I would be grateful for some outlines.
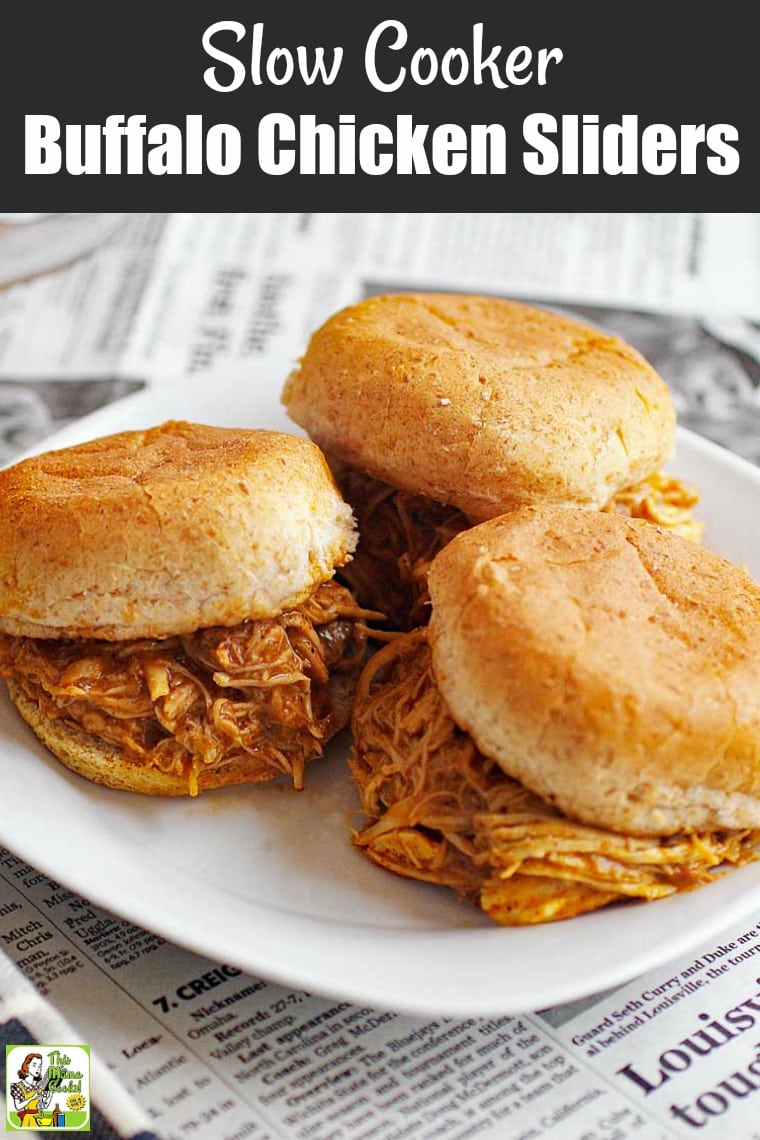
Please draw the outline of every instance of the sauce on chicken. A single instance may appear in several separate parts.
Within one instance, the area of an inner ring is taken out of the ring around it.
[[[364,659],[367,633],[364,618],[373,616],[357,606],[348,590],[332,580],[319,586],[305,602],[275,618],[245,621],[234,627],[212,627],[187,635],[162,639],[116,642],[99,640],[41,639],[0,635],[0,675],[13,681],[47,716],[122,748],[131,761],[185,777],[191,794],[198,792],[198,774],[208,767],[219,768],[244,759],[255,782],[283,774],[298,788],[302,787],[305,763],[322,753],[324,741],[338,728],[330,681],[337,674],[358,671]]]
[[[397,874],[450,887],[503,925],[521,925],[564,919],[625,898],[654,899],[705,884],[722,863],[739,864],[753,861],[760,831],[747,829],[657,837],[620,834],[567,819],[480,753],[469,735],[457,728],[436,685],[425,629],[396,637],[371,659],[361,675],[353,715],[354,748],[350,764],[367,822],[353,840],[372,861]]]

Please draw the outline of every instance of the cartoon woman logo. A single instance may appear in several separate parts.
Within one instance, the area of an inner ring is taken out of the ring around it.
[[[43,1081],[42,1074],[42,1055],[38,1053],[28,1053],[18,1071],[19,1081],[11,1084],[10,1091],[16,1110],[24,1128],[38,1128],[38,1114],[43,1112],[48,1107],[52,1094],[47,1088],[47,1080]]]

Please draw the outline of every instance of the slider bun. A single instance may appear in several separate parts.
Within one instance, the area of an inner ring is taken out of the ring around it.
[[[86,733],[57,719],[51,719],[40,710],[36,702],[30,701],[13,681],[7,681],[10,700],[38,738],[61,763],[75,773],[95,783],[119,790],[158,796],[188,795],[191,791],[188,778],[129,760],[128,754],[114,744]],[[252,756],[245,756],[232,763],[199,771],[197,782],[198,792],[220,787],[271,779],[273,775],[271,767]],[[350,716],[357,680],[356,674],[337,674],[329,680],[334,713],[331,736],[347,724]]]
[[[0,471],[0,631],[21,636],[123,639],[168,636],[214,625],[232,626],[247,618],[271,617],[300,602],[350,556],[356,541],[351,512],[338,493],[322,453],[311,441],[278,432],[228,429],[170,421],[147,431],[130,431],[35,457]]]
[[[589,824],[634,834],[666,835],[681,831],[760,827],[760,588],[743,570],[699,546],[648,523],[609,514],[557,508],[526,508],[459,534],[436,558],[428,575],[433,615],[429,631],[435,675],[441,692],[456,722],[472,736],[479,750],[567,816]]]
[[[327,452],[393,486],[458,507],[475,522],[535,501],[600,508],[617,492],[659,469],[671,457],[676,416],[665,383],[635,349],[618,338],[543,309],[491,297],[429,293],[374,297],[339,312],[314,333],[297,370],[288,378],[282,397],[290,415]]]

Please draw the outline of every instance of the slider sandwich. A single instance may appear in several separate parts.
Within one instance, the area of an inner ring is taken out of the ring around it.
[[[196,794],[207,788],[285,776],[297,789],[302,786],[305,766],[347,722],[365,646],[364,613],[332,574],[351,557],[356,541],[353,519],[318,448],[307,440],[275,432],[225,429],[170,421],[146,431],[130,431],[28,459],[0,472],[0,671],[16,708],[52,753],[67,767],[97,783],[152,795]]]
[[[472,525],[528,504],[542,503],[612,511],[648,519],[697,539],[702,531],[690,514],[697,494],[662,471],[674,448],[675,413],[666,384],[637,351],[616,337],[543,309],[492,297],[423,293],[374,297],[339,312],[314,333],[298,368],[288,377],[282,397],[289,414],[326,453],[342,492],[357,516],[360,539],[357,555],[342,573],[363,604],[386,613],[391,628],[410,628],[427,619],[425,572],[436,552],[458,533]]]
[[[563,919],[625,899],[653,900],[710,882],[717,867],[751,861],[760,838],[760,588],[745,571],[688,540],[642,520],[569,508],[533,507],[479,525],[457,536],[437,555],[428,575],[433,614],[429,626],[395,637],[367,662],[360,680],[353,716],[354,751],[349,762],[367,821],[354,840],[371,861],[397,874],[452,888],[501,924],[520,925]]]

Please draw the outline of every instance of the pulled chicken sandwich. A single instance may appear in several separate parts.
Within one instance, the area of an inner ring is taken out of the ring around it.
[[[354,522],[316,445],[278,432],[226,429],[172,421],[145,431],[125,432],[26,460],[0,472],[0,674],[19,713],[64,765],[97,783],[153,795],[194,795],[207,788],[285,776],[297,789],[303,785],[305,767],[347,721],[366,647],[365,613],[333,575],[350,557],[356,542]]]
[[[541,503],[610,511],[655,522],[693,539],[701,536],[701,525],[692,515],[697,492],[663,471],[674,449],[675,413],[665,382],[636,350],[619,338],[547,310],[500,298],[457,294],[417,293],[372,297],[337,313],[313,334],[299,366],[286,381],[282,399],[290,415],[326,453],[343,494],[356,513],[360,537],[357,555],[341,573],[362,603],[385,613],[392,629],[411,629],[429,616],[425,574],[435,554],[463,529],[521,506]]]
[[[350,763],[366,821],[354,841],[373,862],[397,874],[452,888],[500,924],[519,925],[559,920],[627,899],[654,900],[711,882],[718,868],[754,860],[760,834],[760,588],[743,570],[661,527],[611,514],[552,508],[525,508],[460,534],[438,555],[430,571],[431,625],[396,637],[367,662],[360,679],[353,716],[354,747]]]

